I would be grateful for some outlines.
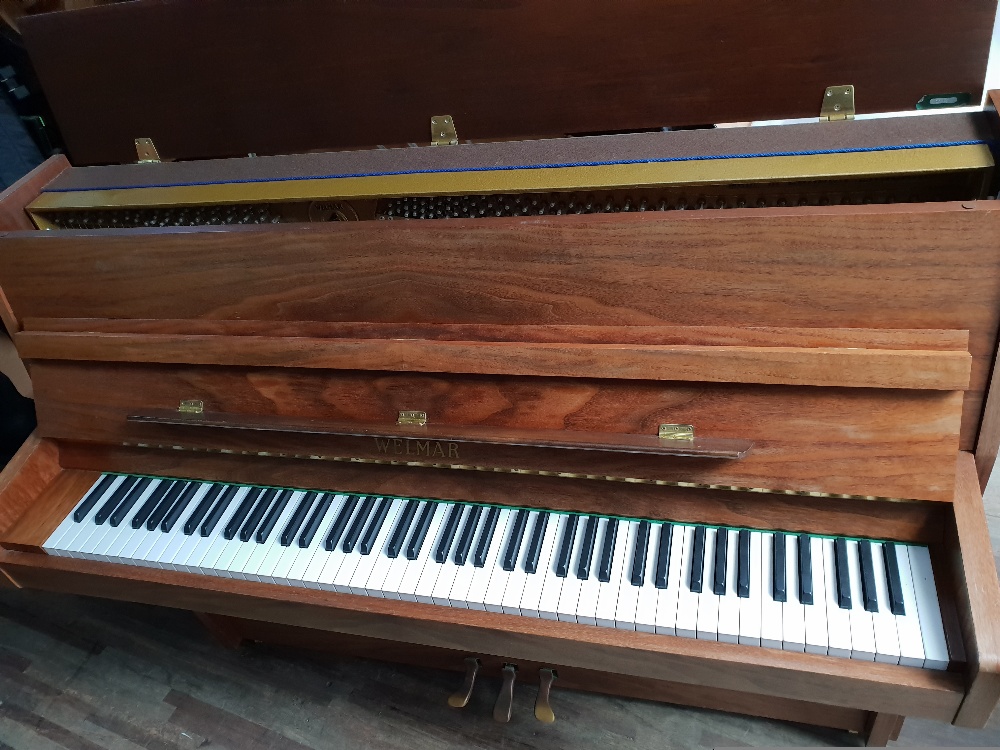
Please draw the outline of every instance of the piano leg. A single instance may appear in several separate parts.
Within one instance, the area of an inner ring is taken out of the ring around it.
[[[889,741],[898,739],[905,717],[893,714],[883,713],[870,713],[866,728],[866,745],[870,747],[885,747]]]
[[[198,612],[193,612],[195,616],[218,643],[226,648],[237,649],[243,645],[246,641],[238,625],[239,621],[225,616]]]

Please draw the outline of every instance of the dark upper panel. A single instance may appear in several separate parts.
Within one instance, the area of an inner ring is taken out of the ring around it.
[[[75,164],[134,162],[134,137],[153,137],[162,157],[183,159],[370,147],[428,141],[431,115],[453,114],[462,140],[540,137],[757,119],[815,116],[827,85],[854,83],[860,112],[912,109],[923,95],[967,92],[978,102],[982,89],[997,0],[943,3],[938,0],[804,0],[798,3],[684,0],[345,0],[141,0],[117,5],[25,18],[23,34]]]

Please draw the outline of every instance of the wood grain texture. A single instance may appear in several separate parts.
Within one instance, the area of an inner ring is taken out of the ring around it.
[[[60,446],[60,462],[68,469],[120,472],[322,490],[476,502],[697,523],[915,541],[930,543],[940,540],[949,504],[921,502],[895,503],[854,499],[727,491],[490,472],[470,472],[441,469],[415,469],[405,466],[331,462],[291,459],[65,443]]]
[[[147,1],[66,14],[45,14],[21,20],[24,39],[76,164],[133,161],[135,136],[152,136],[164,157],[182,159],[428,142],[430,115],[451,114],[462,140],[541,136],[817,115],[825,88],[839,81],[856,85],[860,111],[904,111],[928,93],[968,92],[975,102],[981,96],[995,3],[985,0],[942,6],[932,1],[871,3],[855,0],[839,3],[808,2],[792,17],[777,6],[751,9],[736,0],[725,0],[708,14],[692,0],[615,4],[586,0],[570,15],[558,1],[471,4],[331,4],[318,0],[180,1],[165,3]],[[187,38],[191,53],[178,60],[171,52],[176,38]],[[263,59],[258,51],[265,46],[287,50],[279,59]],[[102,81],[85,107],[75,93]],[[446,73],[447,86],[434,76],[411,75],[414,69]],[[852,34],[829,34],[832,28],[852,28]],[[271,92],[265,103],[254,93],[262,88]],[[139,40],[134,29],[148,29]],[[593,106],[612,99],[615,106]]]
[[[707,326],[968,330],[973,372],[963,411],[962,448],[971,449],[978,429],[982,396],[994,355],[1000,302],[1000,260],[994,251],[1000,231],[1000,213],[985,201],[968,210],[960,204],[937,204],[915,212],[896,206],[673,212],[668,215],[565,216],[544,219],[319,225],[249,229],[26,233],[6,235],[0,261],[0,279],[18,318],[94,318],[294,321],[488,325]]]
[[[0,537],[0,546],[7,549],[38,553],[44,553],[42,546],[60,524],[73,510],[89,489],[100,478],[97,472],[61,472],[49,485],[38,494],[34,501]]]
[[[54,442],[40,438],[37,433],[33,433],[0,473],[0,535],[5,534],[32,505],[46,487],[59,475],[58,448]]]
[[[607,378],[727,383],[750,383],[837,387],[963,390],[969,386],[971,358],[967,352],[838,348],[708,346],[510,342],[287,338],[252,336],[235,337],[151,334],[25,332],[16,334],[18,348],[25,359],[279,367],[551,377]]]
[[[143,568],[136,568],[20,552],[0,552],[0,563],[22,586],[141,602],[426,645],[635,676],[863,709],[949,720],[962,698],[962,675],[741,646],[467,610],[307,590]]]
[[[286,368],[224,368],[34,361],[33,376],[41,435],[64,440],[160,445],[390,461],[441,462],[456,466],[569,472],[588,475],[843,494],[951,501],[958,441],[960,393],[924,391],[669,383],[605,380],[378,373],[362,371],[291,370]],[[496,429],[499,435],[519,430],[569,430],[653,435],[659,424],[692,424],[701,438],[751,440],[755,447],[740,461],[619,454],[600,456],[587,452],[495,445],[441,450],[439,457],[419,456],[419,448],[381,446],[372,438],[334,438],[330,436],[185,427],[127,422],[127,417],[148,410],[175,410],[181,400],[200,399],[210,413],[354,423],[359,426],[393,424],[401,410],[424,410],[435,429],[446,430],[449,425]]]
[[[954,720],[955,725],[969,727],[983,727],[1000,701],[1000,583],[993,560],[988,528],[973,457],[967,454],[960,454],[954,511],[954,533],[961,542],[961,547],[951,546],[952,554],[961,554],[952,563],[958,577],[955,587],[958,595],[958,612],[962,618],[963,636],[971,668],[966,696]]]
[[[866,728],[866,747],[885,747],[889,741],[896,739],[903,722],[903,716],[881,713],[874,713],[869,716]]]

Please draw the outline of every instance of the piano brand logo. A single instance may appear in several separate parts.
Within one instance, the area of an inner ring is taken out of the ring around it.
[[[375,437],[376,446],[379,453],[423,457],[437,457],[453,459],[459,459],[458,444],[453,442],[445,442],[430,440],[421,440],[401,438],[383,438]]]

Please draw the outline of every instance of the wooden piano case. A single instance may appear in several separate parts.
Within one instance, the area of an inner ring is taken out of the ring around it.
[[[1000,395],[990,389],[1000,325],[1000,207],[988,195],[988,173],[968,196],[944,187],[949,168],[929,177],[938,198],[874,203],[770,202],[760,208],[404,221],[348,221],[254,225],[35,229],[25,209],[51,205],[78,174],[57,156],[0,199],[0,315],[32,372],[39,430],[0,477],[0,571],[14,585],[193,609],[227,640],[260,639],[458,670],[474,655],[495,675],[505,663],[519,666],[518,682],[535,682],[541,669],[558,669],[557,685],[827,725],[864,733],[871,744],[885,744],[908,715],[982,727],[1000,698],[1000,595],[980,494],[996,454]],[[601,514],[916,542],[931,546],[951,660],[949,671],[928,670],[81,560],[44,555],[40,546],[102,471],[503,504]],[[976,91],[965,67],[939,73],[923,92]],[[99,11],[107,23],[148,6],[166,13],[187,3],[138,3]],[[29,43],[41,44],[67,17],[25,25]],[[659,425],[693,425],[693,440],[659,438]],[[265,168],[249,161],[195,164],[193,170]],[[954,44],[982,43],[982,33],[958,24]],[[427,414],[423,427],[397,424],[401,411]],[[494,139],[525,134],[494,123],[482,131]],[[995,127],[990,117],[970,114],[970,130]],[[546,133],[584,130],[574,125],[539,124]],[[634,111],[619,129],[648,126]],[[200,413],[178,412],[181,402],[202,402]],[[106,154],[91,140],[84,161]],[[110,190],[121,172],[98,173]],[[975,14],[992,13],[995,4],[976,3]],[[201,155],[186,141],[177,156]],[[342,158],[381,159],[377,152]]]

